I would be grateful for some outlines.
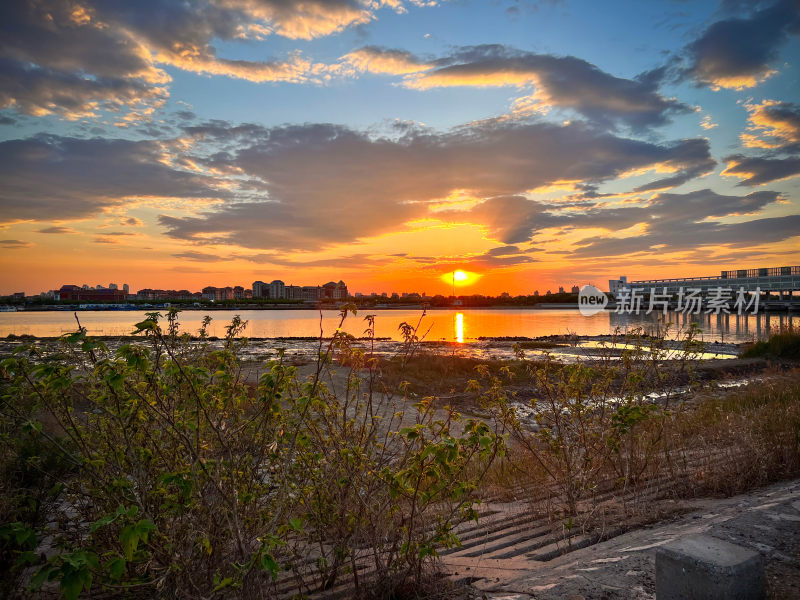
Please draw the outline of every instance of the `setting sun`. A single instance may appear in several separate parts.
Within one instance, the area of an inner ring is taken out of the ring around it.
[[[441,280],[452,286],[465,286],[472,285],[480,279],[481,275],[477,273],[463,270],[461,268],[456,270],[447,272],[441,275]]]

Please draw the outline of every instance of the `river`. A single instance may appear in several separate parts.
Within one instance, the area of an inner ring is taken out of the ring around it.
[[[699,324],[704,341],[743,342],[762,339],[786,326],[800,327],[800,315],[781,313],[753,315],[686,315],[682,314],[622,315],[607,311],[587,317],[575,309],[463,309],[461,310],[429,310],[419,329],[419,336],[429,341],[452,341],[468,343],[482,337],[536,337],[571,333],[583,336],[594,336],[612,333],[618,326],[622,331],[639,327],[651,330],[659,324],[673,322],[671,338],[687,329],[692,319]],[[235,314],[248,321],[246,336],[257,338],[299,337],[320,336],[320,312],[315,310],[219,310],[199,311],[193,310],[180,313],[181,330],[196,333],[204,316],[212,316],[209,335],[223,337],[226,325]],[[72,311],[21,312],[0,312],[0,337],[27,334],[42,337],[57,336],[76,330],[76,323]],[[406,322],[416,327],[422,313],[418,310],[364,309],[355,316],[348,316],[342,329],[358,337],[363,336],[366,328],[365,315],[375,314],[376,336],[400,340],[399,324]],[[133,331],[133,324],[144,318],[144,311],[78,311],[78,317],[91,335],[111,336],[128,334]],[[322,313],[323,334],[331,336],[339,322],[337,311],[329,310]]]

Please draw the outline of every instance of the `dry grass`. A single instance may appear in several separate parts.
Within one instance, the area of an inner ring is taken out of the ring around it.
[[[571,523],[574,534],[601,534],[610,530],[621,531],[659,520],[682,508],[674,500],[704,496],[732,496],[773,482],[799,476],[800,469],[800,370],[794,370],[735,390],[708,392],[676,409],[640,426],[637,436],[644,447],[649,441],[657,446],[642,477],[637,482],[623,481],[608,464],[591,490],[587,490]],[[520,445],[511,443],[505,458],[495,463],[484,483],[483,493],[486,498],[502,501],[522,500],[530,503],[532,512],[550,521],[555,528],[562,528],[567,515],[556,484],[530,452]],[[607,460],[607,456],[595,456],[598,461]]]

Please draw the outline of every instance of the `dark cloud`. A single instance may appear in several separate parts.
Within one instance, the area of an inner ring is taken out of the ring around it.
[[[518,246],[514,245],[507,245],[503,246],[490,249],[486,254],[490,256],[505,256],[519,254],[521,251]]]
[[[297,39],[310,39],[331,34],[348,27],[370,21],[381,5],[350,0],[194,0],[188,3],[157,0],[51,0],[45,2],[23,1],[0,2],[0,108],[12,108],[22,113],[38,116],[51,113],[73,118],[94,114],[98,108],[132,108],[142,111],[138,116],[147,116],[166,96],[170,77],[162,67],[170,66],[197,73],[226,76],[256,81],[323,81],[328,65],[314,65],[296,53],[283,60],[248,61],[218,57],[213,41],[257,40],[271,34]]]
[[[37,233],[48,234],[74,234],[79,232],[69,227],[57,226],[53,226],[37,230]]]
[[[16,249],[29,247],[33,245],[29,242],[13,239],[6,239],[4,240],[0,240],[0,247],[7,249]]]
[[[727,223],[717,218],[755,214],[765,207],[779,200],[780,196],[777,192],[765,191],[753,192],[744,196],[720,195],[708,189],[683,194],[669,193],[658,194],[646,208],[634,212],[642,218],[638,221],[647,227],[642,234],[624,238],[595,238],[582,241],[574,255],[578,257],[598,257],[619,256],[635,253],[660,253],[691,250],[701,248],[717,248],[721,246],[741,247],[758,245],[766,240],[777,242],[797,236],[800,229],[800,214],[774,218],[758,218],[737,223]],[[576,217],[580,221],[585,217]]]
[[[736,185],[740,186],[756,186],[775,181],[786,179],[800,175],[800,157],[782,158],[770,158],[748,157],[741,155],[732,155],[724,159],[728,164],[727,168],[723,171],[723,175],[739,176],[744,179]]]
[[[717,163],[711,158],[709,144],[706,139],[688,139],[678,142],[674,147],[682,158],[681,168],[673,175],[653,181],[638,187],[633,191],[642,192],[666,189],[676,187],[698,177],[711,173]]]
[[[215,187],[220,182],[213,178],[177,170],[162,163],[163,149],[159,143],[151,141],[136,142],[117,139],[80,139],[47,135],[41,135],[30,139],[0,142],[0,180],[4,181],[0,194],[3,221],[51,219],[71,219],[92,216],[107,207],[128,203],[132,205],[137,198],[158,197],[173,198],[227,198],[232,193]]]
[[[240,150],[212,156],[204,163],[212,169],[236,169],[262,184],[269,200],[242,202],[189,217],[160,216],[160,220],[172,237],[195,241],[236,244],[255,248],[316,249],[395,231],[404,222],[431,215],[429,205],[449,196],[454,190],[466,190],[478,200],[491,199],[499,212],[515,208],[498,206],[506,196],[509,203],[529,202],[516,194],[560,181],[602,183],[633,170],[664,166],[683,172],[694,169],[699,159],[704,169],[713,167],[706,140],[686,140],[665,146],[606,134],[577,123],[566,125],[531,123],[514,125],[506,123],[464,128],[445,133],[413,131],[399,139],[373,138],[345,127],[330,125],[310,125],[251,130],[244,138],[235,129],[227,133],[242,145]],[[527,237],[536,223],[525,221],[496,228],[501,240],[515,244]],[[483,208],[471,213],[441,210],[434,217],[456,220],[486,212],[477,223],[491,223],[495,216]],[[225,127],[203,128],[203,136],[213,131],[215,143],[227,143]],[[526,216],[528,220],[546,217]]]
[[[225,258],[220,256],[206,253],[191,251],[173,254],[174,257],[178,258],[182,258],[195,261],[204,262],[216,262],[226,260]]]
[[[482,255],[469,257],[465,262],[469,269],[484,270],[494,268],[510,267],[538,262],[539,260],[527,254],[521,253],[499,255],[488,252]]]
[[[634,79],[620,78],[605,72],[585,60],[572,56],[563,57],[521,51],[501,45],[485,45],[464,48],[451,55],[435,61],[435,67],[407,78],[406,85],[420,89],[449,86],[514,86],[522,88],[533,86],[534,94],[517,100],[515,107],[516,112],[540,111],[550,106],[573,110],[597,124],[608,126],[622,124],[638,129],[668,123],[672,115],[690,112],[690,107],[676,100],[666,98],[659,93],[658,88],[665,74],[665,69],[658,69],[644,73]]]
[[[800,11],[796,0],[780,0],[768,6],[758,8],[747,17],[734,17],[718,21],[706,29],[701,36],[686,48],[690,63],[683,75],[693,78],[697,83],[714,87],[740,88],[751,87],[768,77],[781,47],[789,36],[800,32]]]
[[[758,104],[750,103],[745,104],[748,111],[748,131],[740,136],[744,145],[750,148],[779,149],[786,151],[800,152],[800,105],[772,100],[765,100]]]

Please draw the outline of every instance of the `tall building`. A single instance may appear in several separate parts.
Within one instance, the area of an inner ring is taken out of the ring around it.
[[[580,291],[579,286],[575,285],[573,285],[571,289],[571,293],[574,294],[578,294]]]
[[[269,297],[273,299],[286,299],[285,285],[283,281],[279,280],[273,280],[269,285]]]
[[[269,285],[262,281],[259,280],[252,283],[252,294],[253,298],[265,298],[269,296]]]

